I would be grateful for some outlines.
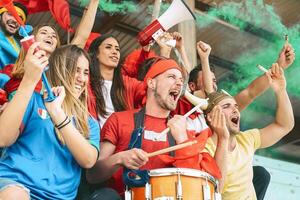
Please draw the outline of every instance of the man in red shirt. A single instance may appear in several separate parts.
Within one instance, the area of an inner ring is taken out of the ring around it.
[[[170,167],[171,164],[164,162],[157,155],[148,159],[147,154],[148,153],[171,146],[169,135],[171,135],[175,144],[183,143],[196,134],[186,130],[186,118],[180,115],[175,115],[172,119],[168,119],[170,112],[176,108],[178,99],[179,99],[183,84],[182,70],[175,61],[170,59],[161,59],[157,58],[153,63],[144,80],[147,88],[146,104],[144,110],[142,127],[145,127],[142,136],[141,149],[135,148],[128,150],[128,146],[131,139],[131,134],[135,128],[135,124],[134,113],[141,112],[137,110],[126,111],[113,113],[106,122],[101,131],[101,147],[99,159],[94,167],[87,172],[87,180],[92,183],[102,182],[112,177],[110,185],[120,193],[124,193],[124,186],[122,178],[123,167],[134,170],[141,169],[152,169]],[[174,166],[181,167],[188,163],[192,165],[199,165],[197,157],[185,159],[184,161],[178,160],[173,163]],[[185,156],[191,152],[195,152],[192,146],[175,152],[175,157],[180,156]],[[156,137],[169,126],[171,134],[166,134],[161,137]]]

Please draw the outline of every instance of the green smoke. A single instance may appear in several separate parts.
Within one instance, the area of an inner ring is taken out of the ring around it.
[[[272,6],[264,3],[263,0],[246,0],[239,3],[233,2],[227,2],[217,7],[210,10],[204,15],[196,14],[196,22],[198,29],[204,29],[215,24],[216,19],[221,19],[236,27],[241,31],[248,31],[250,23],[252,32],[259,32],[261,29],[266,30],[258,34],[262,37],[259,41],[259,47],[255,49],[246,50],[243,52],[236,52],[236,54],[234,62],[240,66],[238,68],[234,68],[231,75],[219,83],[219,88],[227,89],[233,96],[251,84],[249,83],[262,74],[264,74],[256,68],[257,63],[267,68],[269,68],[277,59],[278,55],[284,44],[284,35],[288,33],[289,40],[296,52],[300,52],[299,40],[300,40],[299,32],[300,24],[296,25],[293,27],[285,27],[281,22],[281,20],[274,10]],[[262,126],[266,125],[254,120],[257,119],[257,115],[262,116],[268,121],[272,120],[275,112],[276,104],[274,93],[269,91],[255,100],[243,113],[243,122],[242,124],[243,128]],[[300,74],[299,70],[300,66],[300,62],[297,58],[292,65],[284,72],[287,80],[287,87],[290,96],[300,97]],[[162,14],[168,8],[169,4],[162,4],[160,12]],[[234,37],[235,41],[226,41],[226,45],[237,41]],[[149,6],[149,13],[152,13],[153,7]],[[218,45],[224,45],[223,49],[225,51],[227,47],[223,44]],[[241,45],[245,45],[241,39]]]
[[[118,3],[113,3],[112,0],[103,0],[99,1],[99,6],[100,10],[107,12],[111,14],[119,13],[123,14],[135,12],[137,11],[137,5],[133,1],[125,0]],[[79,0],[80,6],[87,6],[89,2],[89,0]]]
[[[261,73],[255,68],[256,64],[260,64],[266,67],[270,66],[276,59],[280,50],[284,46],[284,41],[283,39],[285,34],[289,35],[290,42],[296,51],[300,48],[296,45],[299,39],[299,25],[287,29],[281,22],[279,17],[274,11],[273,7],[266,4],[264,4],[262,0],[253,1],[250,0],[239,3],[234,3],[232,2],[223,4],[220,8],[211,9],[208,13],[208,16],[220,18],[225,20],[229,23],[238,27],[243,31],[249,23],[256,27],[262,28],[275,34],[278,37],[273,37],[273,41],[261,40],[259,48],[243,52],[236,52],[240,54],[234,62],[242,66],[234,71],[232,78],[231,76],[232,81],[236,80],[237,84],[228,83],[228,81],[222,83],[222,86],[228,89],[234,94],[238,93],[241,89],[246,87],[250,81],[256,78]],[[298,60],[296,60],[292,67],[289,68],[286,73],[288,83],[288,88],[293,95],[300,96],[300,91],[295,85],[295,81],[297,84],[297,78],[290,76],[298,70]],[[198,22],[199,27],[203,28],[203,24],[207,26],[211,24],[207,23],[207,20],[203,22],[200,20],[206,16],[201,16],[201,18]]]
[[[197,26],[201,29],[213,25],[215,21],[212,19],[222,19],[232,25],[237,27],[242,31],[249,29],[249,24],[254,25],[251,27],[261,28],[271,33],[271,39],[269,39],[270,35],[266,36],[262,35],[265,39],[260,39],[258,48],[242,52],[235,52],[238,54],[234,62],[240,66],[238,68],[234,68],[230,76],[220,82],[219,87],[228,90],[231,94],[235,95],[243,89],[247,87],[252,80],[262,74],[256,67],[257,63],[269,68],[277,59],[278,55],[284,44],[284,35],[288,34],[290,42],[294,48],[295,52],[299,52],[300,48],[297,44],[300,42],[299,31],[300,24],[293,27],[286,27],[281,23],[281,19],[275,12],[272,6],[264,4],[263,0],[259,0],[255,1],[251,0],[247,0],[239,3],[231,2],[225,3],[217,8],[214,8],[208,11],[207,15],[197,16]],[[252,103],[243,113],[243,123],[245,128],[252,127],[263,126],[263,124],[254,120],[257,119],[257,115],[264,115],[264,117],[270,121],[274,115],[276,105],[275,98],[272,92],[268,92]],[[300,90],[299,61],[297,58],[293,64],[284,72],[287,80],[287,86],[290,96],[300,97]]]

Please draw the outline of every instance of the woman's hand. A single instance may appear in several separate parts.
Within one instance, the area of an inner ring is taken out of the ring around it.
[[[65,96],[65,89],[63,86],[59,86],[57,87],[53,87],[52,90],[53,94],[57,97],[51,102],[45,102],[45,105],[52,119],[53,118],[59,118],[58,114],[59,115],[60,115],[65,112],[62,109],[62,104],[64,100]],[[44,94],[44,98],[45,100],[48,96],[47,92],[45,92]],[[65,116],[64,114],[63,116]],[[57,121],[59,121],[58,119]]]
[[[37,42],[36,42],[32,44],[28,50],[24,61],[24,69],[25,71],[23,79],[31,82],[34,84],[36,84],[40,79],[45,67],[48,65],[48,57],[46,57],[46,52],[42,50],[37,50],[38,48],[39,43]]]

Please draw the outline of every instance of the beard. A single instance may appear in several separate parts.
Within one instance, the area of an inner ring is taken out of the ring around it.
[[[157,91],[157,86],[154,90],[154,96],[159,106],[164,109],[169,111],[173,111],[176,109],[176,105],[178,103],[175,103],[175,105],[173,105],[167,102],[167,100],[164,100],[162,96]]]
[[[19,25],[17,25],[18,27],[14,32],[12,32],[8,30],[7,29],[8,23],[17,23],[15,22],[10,21],[12,20],[8,20],[5,24],[2,19],[1,17],[0,23],[0,27],[2,31],[3,31],[6,36],[16,36],[18,35]]]

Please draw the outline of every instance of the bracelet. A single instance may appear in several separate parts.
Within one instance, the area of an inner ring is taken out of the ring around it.
[[[56,128],[60,127],[62,125],[67,121],[68,117],[67,115],[66,117],[62,122],[57,125],[55,125]]]
[[[71,121],[70,117],[69,119],[68,117],[68,121],[60,126],[55,128],[57,128],[59,130],[61,129],[70,123]]]

